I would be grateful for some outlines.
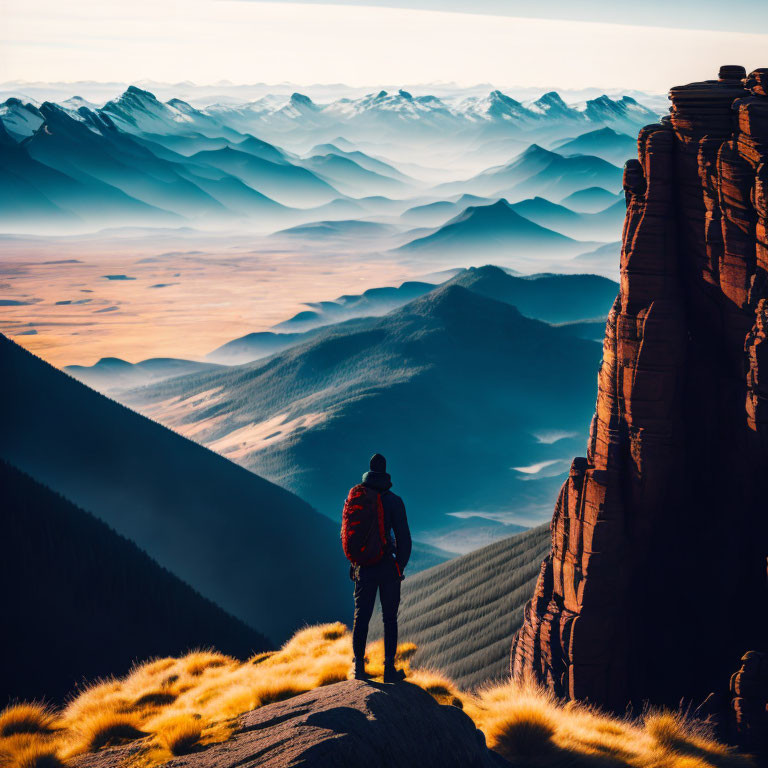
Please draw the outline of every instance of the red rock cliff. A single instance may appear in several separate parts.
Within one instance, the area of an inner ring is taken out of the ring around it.
[[[677,703],[702,699],[712,690],[725,690],[746,649],[768,649],[768,593],[766,585],[768,481],[768,68],[745,75],[742,67],[722,67],[719,79],[672,88],[670,117],[639,132],[638,159],[627,162],[624,179],[627,202],[621,257],[621,289],[607,322],[596,406],[585,458],[575,459],[557,502],[551,526],[552,545],[511,652],[514,676],[533,675],[562,696],[589,700],[620,711],[630,702]]]

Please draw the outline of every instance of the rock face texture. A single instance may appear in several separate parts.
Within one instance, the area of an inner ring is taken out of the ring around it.
[[[768,654],[751,651],[742,657],[740,669],[732,676],[730,683],[731,696],[730,739],[746,751],[764,755],[768,753]]]
[[[345,681],[255,710],[243,716],[236,732],[229,740],[200,752],[179,757],[165,764],[167,768],[236,768],[242,766],[265,768],[287,768],[300,765],[309,768],[417,768],[499,768],[510,763],[486,748],[484,737],[468,716],[456,707],[440,705],[425,691],[408,683],[388,685],[358,681]],[[131,746],[106,750],[77,760],[76,768],[112,768],[125,762],[135,748]]]
[[[607,322],[597,398],[586,457],[575,459],[559,497],[551,525],[552,544],[512,649],[512,675],[536,677],[562,696],[588,700],[619,711],[645,700],[664,705],[704,699],[712,690],[727,694],[730,675],[746,650],[768,648],[768,592],[766,586],[768,496],[768,68],[746,75],[742,67],[721,67],[719,79],[671,88],[671,115],[639,132],[638,159],[627,162],[624,178],[627,206],[621,257],[621,289]]]

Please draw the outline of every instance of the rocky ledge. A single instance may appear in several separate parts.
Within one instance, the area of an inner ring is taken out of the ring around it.
[[[252,711],[242,717],[235,732],[229,740],[198,752],[176,758],[165,764],[167,768],[238,768],[242,766],[265,768],[284,768],[301,765],[310,768],[403,768],[499,768],[510,764],[486,748],[484,736],[458,707],[439,704],[424,690],[406,682],[394,685],[357,681],[346,681],[314,690],[305,694]],[[126,763],[136,746],[111,748],[82,758],[74,764],[79,768],[112,768]]]

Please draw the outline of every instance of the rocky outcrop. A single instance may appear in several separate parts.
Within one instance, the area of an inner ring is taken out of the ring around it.
[[[730,683],[730,739],[746,751],[761,754],[768,754],[768,654],[751,651],[743,656],[740,668],[732,677]]]
[[[412,684],[387,685],[357,681],[347,681],[317,689],[290,699],[260,708],[244,715],[231,739],[202,751],[177,758],[165,764],[167,768],[236,768],[243,765],[264,768],[283,768],[300,765],[309,768],[410,768],[499,768],[510,763],[486,748],[484,736],[458,707],[439,704],[425,691]],[[132,754],[135,760],[139,745],[104,750],[76,761],[76,768],[109,768],[124,764]]]
[[[719,79],[672,88],[670,117],[639,132],[638,159],[627,162],[624,178],[627,206],[621,257],[621,290],[607,321],[596,408],[585,458],[576,458],[559,496],[551,526],[552,544],[511,652],[514,677],[534,676],[562,696],[588,700],[616,710],[648,700],[659,705],[701,700],[714,689],[727,693],[729,678],[746,649],[768,647],[766,571],[768,500],[768,70],[757,70],[746,77],[742,67],[721,67]]]

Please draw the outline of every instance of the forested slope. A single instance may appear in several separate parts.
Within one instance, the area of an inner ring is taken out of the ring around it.
[[[522,613],[525,602],[531,597],[542,561],[550,547],[549,525],[545,524],[503,540],[410,577],[404,581],[399,618],[400,640],[415,642],[420,647],[413,660],[414,666],[438,668],[464,688],[506,675],[508,669],[512,636],[522,623]],[[377,610],[372,621],[370,639],[382,637],[381,615]]]

